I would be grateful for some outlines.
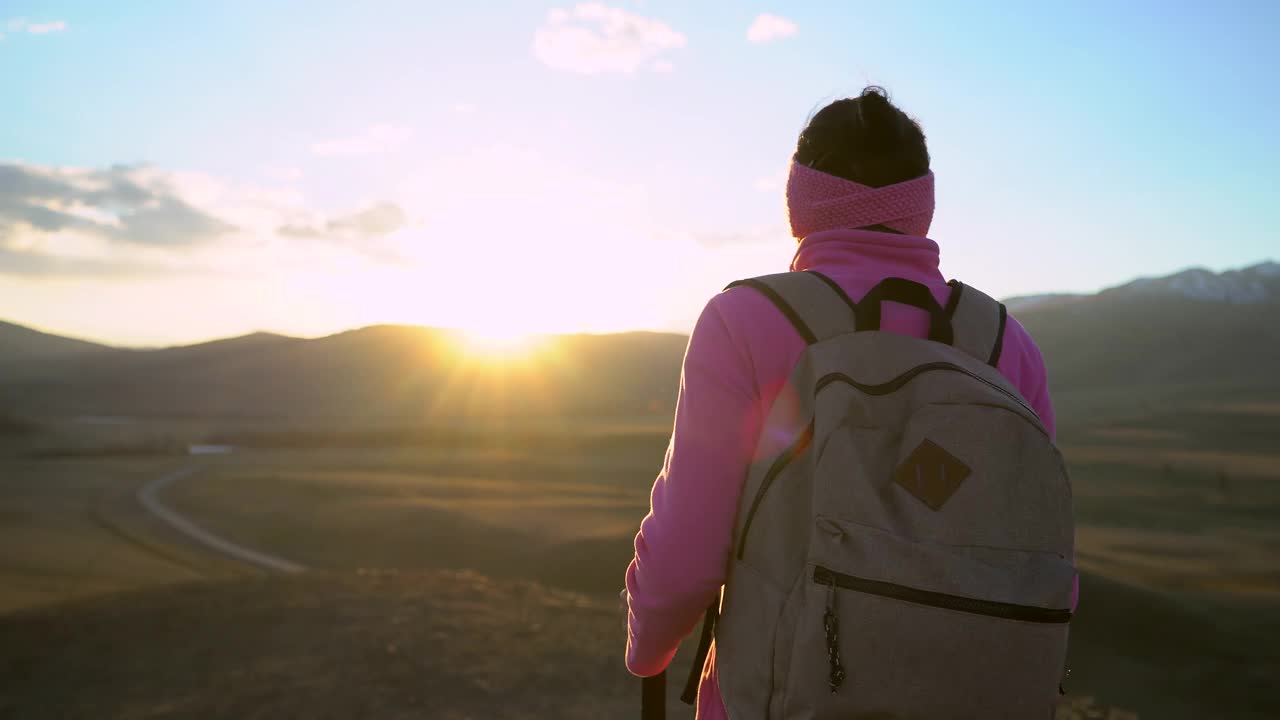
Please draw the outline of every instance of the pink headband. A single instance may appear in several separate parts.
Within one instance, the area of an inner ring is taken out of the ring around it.
[[[927,236],[934,210],[934,174],[930,172],[917,178],[896,184],[875,188],[850,181],[792,162],[786,193],[788,212],[793,236],[799,239],[820,231],[863,227],[880,224],[910,235]]]

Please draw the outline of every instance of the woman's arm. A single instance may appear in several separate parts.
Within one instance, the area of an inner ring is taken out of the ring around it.
[[[997,367],[1020,391],[1040,418],[1051,439],[1056,440],[1056,413],[1049,393],[1046,365],[1041,352],[1030,335],[1016,319],[1009,316],[1003,345],[1007,348],[1018,348],[1022,352],[1005,354]],[[1077,609],[1079,597],[1079,575],[1073,582],[1071,605],[1073,611]]]
[[[635,539],[635,556],[627,570],[628,622],[627,666],[635,675],[650,676],[662,672],[670,662],[683,638],[691,632],[709,604],[716,598],[725,579],[731,548],[737,504],[761,423],[756,389],[749,361],[735,343],[717,307],[717,298],[706,306],[694,329],[684,360],[672,438],[651,495],[651,507]]]
[[[1003,346],[1007,350],[1001,356],[997,369],[1015,385],[1037,414],[1051,438],[1056,439],[1056,415],[1049,392],[1046,366],[1040,350],[1024,327],[1011,314],[1007,320]]]

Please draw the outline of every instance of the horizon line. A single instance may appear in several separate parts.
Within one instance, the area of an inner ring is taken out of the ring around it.
[[[93,339],[82,335],[66,333],[36,325],[0,318],[0,324],[6,324],[51,336],[100,346],[106,349],[149,351],[196,346],[263,335],[296,340],[314,340],[381,327],[392,327],[462,333],[474,332],[468,328],[388,322],[380,322],[330,331],[312,335],[287,333],[268,329],[255,329],[233,335],[217,336],[201,340],[132,344]],[[1193,265],[1165,275],[1140,275],[1120,284],[1101,288],[1092,292],[1056,291],[1023,294],[1001,298],[999,302],[1006,303],[1019,299],[1047,297],[1090,297],[1139,282],[1166,279],[1190,272],[1201,271],[1218,275],[1280,265],[1275,259],[1266,258],[1240,267],[1215,271],[1203,265]],[[635,328],[606,332],[580,331],[548,332],[534,332],[527,335],[532,338],[553,338],[583,336],[602,336],[636,334],[670,335],[688,337],[691,332],[646,328]]]

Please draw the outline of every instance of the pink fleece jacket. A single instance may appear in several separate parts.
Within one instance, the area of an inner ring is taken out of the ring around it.
[[[682,640],[693,631],[726,579],[738,502],[765,414],[806,346],[792,326],[767,299],[751,288],[738,287],[717,295],[706,305],[691,336],[683,367],[673,433],[663,467],[652,488],[651,507],[635,539],[635,556],[626,574],[629,608],[626,665],[637,676],[653,676],[667,668]],[[901,277],[928,285],[944,306],[951,291],[939,269],[938,244],[925,237],[860,230],[831,230],[808,235],[799,246],[791,270],[821,270],[857,300],[885,277]],[[1024,328],[1010,315],[998,368],[1024,395],[1052,435],[1055,427],[1042,355]],[[927,336],[927,313],[912,307],[887,302],[882,313],[882,330],[922,338]],[[697,718],[707,720],[727,718],[718,687],[714,646],[704,669],[698,695]]]

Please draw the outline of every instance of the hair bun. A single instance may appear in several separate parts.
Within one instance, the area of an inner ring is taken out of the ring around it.
[[[884,87],[872,85],[864,88],[858,96],[844,98],[834,101],[814,114],[798,138],[793,160],[810,168],[876,188],[925,175],[929,170],[929,157],[924,135],[918,123],[894,105]]]
[[[864,88],[858,97],[861,101],[870,105],[881,105],[886,107],[891,105],[887,90],[880,86],[872,85]]]
[[[858,113],[866,134],[866,139],[874,145],[891,138],[895,138],[901,135],[901,113],[893,105],[886,90],[879,86],[872,85],[865,88],[857,99]]]

